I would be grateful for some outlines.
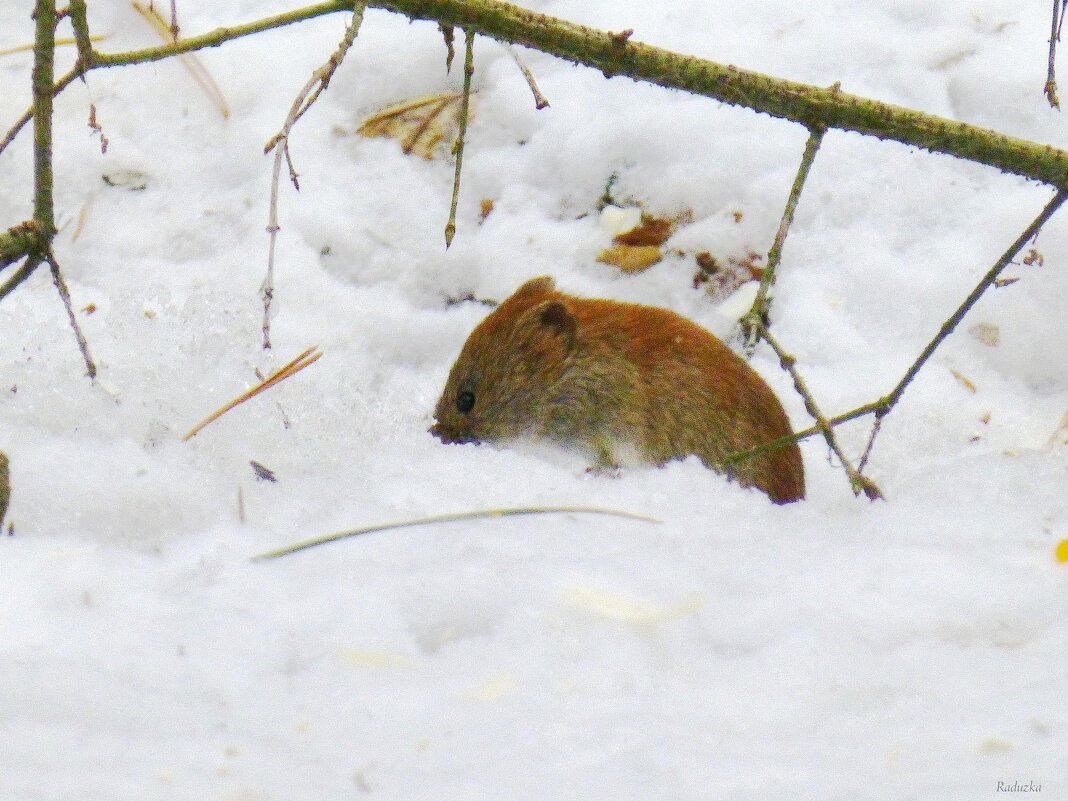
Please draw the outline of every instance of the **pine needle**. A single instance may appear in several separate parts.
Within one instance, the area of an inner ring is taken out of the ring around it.
[[[0,50],[0,57],[11,55],[23,52],[32,52],[35,46],[32,42],[27,44]],[[70,46],[76,44],[76,40],[72,38],[58,38],[54,41],[56,46]],[[107,39],[110,35],[97,35],[88,37],[91,42],[99,42]]]
[[[188,432],[182,439],[188,441],[205,427],[238,405],[265,391],[280,382],[294,375],[301,370],[318,360],[323,354],[314,346],[305,351],[293,360],[265,379],[259,384],[214,412]]]
[[[661,523],[659,519],[624,511],[592,507],[562,507],[528,507],[497,509],[444,514],[404,521],[376,525],[340,532],[311,539],[270,551],[253,557],[253,561],[261,561],[275,558],[328,543],[355,536],[389,530],[458,521],[540,514],[567,514],[572,513],[606,515],[652,523]]]
[[[199,59],[193,54],[179,54],[178,58],[217,107],[222,117],[227,120],[230,115],[230,109],[218,85]],[[171,24],[164,20],[160,15],[151,5],[147,8],[135,0],[130,4],[157,33],[165,44],[170,44],[177,40],[174,35],[174,30]]]

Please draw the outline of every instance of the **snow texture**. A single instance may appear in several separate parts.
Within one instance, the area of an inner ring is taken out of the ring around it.
[[[551,273],[566,292],[667,306],[730,338],[738,303],[719,309],[691,285],[696,250],[737,257],[769,248],[807,134],[800,126],[522,51],[551,107],[539,112],[508,51],[486,38],[476,40],[475,98],[453,248],[443,249],[453,165],[404,156],[396,142],[353,134],[366,115],[391,102],[459,87],[435,26],[372,9],[348,58],[291,139],[302,191],[282,184],[273,352],[261,350],[259,290],[266,266],[270,160],[261,153],[301,86],[337,45],[348,19],[339,14],[198,52],[233,109],[225,121],[178,61],[93,72],[56,101],[56,251],[70,290],[101,374],[90,382],[46,270],[0,303],[0,446],[11,459],[13,535],[0,538],[0,800],[103,799],[760,799],[999,799],[998,781],[1041,784],[1041,799],[1068,799],[1067,571],[1053,550],[1068,534],[1068,448],[1061,422],[1068,408],[1068,216],[1055,216],[1035,244],[1045,263],[1009,267],[1017,283],[989,292],[920,374],[885,424],[868,468],[888,500],[856,499],[819,439],[803,443],[809,499],[783,508],[708,471],[697,460],[590,475],[580,457],[551,449],[444,446],[426,432],[450,363],[487,308],[447,297],[503,298],[529,277]],[[885,394],[973,285],[1050,198],[1050,189],[992,169],[832,130],[816,160],[783,255],[773,326],[830,414]],[[879,99],[1068,148],[1068,124],[1043,98],[1050,4],[984,0],[775,3],[542,1],[531,8],[713,60]],[[594,260],[610,239],[598,222],[597,201],[614,171],[616,195],[663,215],[693,212],[669,245],[685,252],[630,278]],[[576,514],[488,520],[374,534],[265,563],[250,555],[326,532],[459,510],[563,504],[601,506],[656,516],[660,525]],[[31,131],[0,156],[0,220],[5,228],[31,215]],[[107,52],[154,45],[154,35],[126,2],[93,0],[89,20]],[[324,349],[322,360],[183,442],[182,433],[310,345]],[[178,3],[187,35],[283,11],[288,2]],[[29,105],[30,53],[0,56],[0,128]],[[0,3],[0,49],[32,41],[29,3]],[[800,428],[809,418],[768,349],[753,358]],[[847,454],[860,455],[868,420],[839,429]],[[86,123],[90,102],[110,143],[105,155]],[[277,483],[256,481],[250,459],[275,471]],[[970,332],[978,324],[997,328],[994,346]],[[480,200],[496,204],[479,225]]]

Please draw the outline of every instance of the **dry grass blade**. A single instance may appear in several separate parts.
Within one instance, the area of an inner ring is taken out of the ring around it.
[[[233,408],[270,388],[276,384],[294,375],[301,370],[318,360],[324,354],[315,347],[308,349],[257,385],[214,412],[193,428],[183,437],[183,441],[188,441],[205,427]]]
[[[0,49],[0,57],[11,55],[23,52],[32,52],[34,48],[33,43],[23,45],[6,49]],[[55,42],[56,47],[76,45],[76,40],[72,38],[57,38]],[[89,37],[91,42],[98,42],[105,41],[110,35],[97,35]]]
[[[218,85],[207,70],[196,56],[189,54],[181,54],[177,57],[190,73],[194,79],[211,99],[224,119],[228,119],[230,115],[230,109]],[[164,43],[171,43],[177,41],[176,28],[162,18],[156,10],[150,6],[147,8],[134,0],[131,5],[159,35]]]
[[[339,540],[360,535],[397,529],[451,522],[489,518],[543,514],[567,514],[571,513],[605,515],[652,523],[661,523],[658,519],[630,512],[593,507],[562,506],[560,507],[524,507],[473,511],[438,515],[410,520],[370,526],[318,537],[270,551],[253,557],[254,561],[271,559]]]

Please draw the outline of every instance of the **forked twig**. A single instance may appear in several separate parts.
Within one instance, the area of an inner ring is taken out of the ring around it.
[[[531,507],[509,508],[444,514],[410,520],[370,526],[327,535],[307,540],[263,553],[252,558],[254,562],[272,559],[328,543],[356,536],[390,530],[459,521],[541,514],[591,514],[612,516],[652,523],[660,523],[660,520],[642,515],[628,512],[594,507],[561,506],[559,507]]]
[[[261,288],[264,310],[262,329],[264,349],[270,349],[270,314],[274,290],[274,269],[277,234],[280,229],[278,221],[278,195],[282,158],[286,159],[291,180],[299,191],[298,177],[293,166],[288,149],[288,138],[293,127],[327,87],[334,73],[358,34],[363,18],[366,2],[356,2],[353,9],[353,15],[338,48],[322,67],[316,70],[297,96],[292,105],[281,130],[266,143],[264,150],[265,155],[274,149],[275,155],[272,173],[268,231],[269,237],[269,247],[267,272]]]
[[[0,142],[0,154],[4,151],[16,137],[23,127],[34,118],[34,108],[32,105],[11,127]],[[78,77],[80,73],[77,66],[61,78],[54,86],[52,92],[53,97],[58,95]]]
[[[810,133],[772,245],[769,250],[766,264],[757,294],[750,309],[741,319],[746,354],[751,355],[758,341],[760,328],[769,325],[770,296],[769,291],[775,280],[776,270],[781,260],[782,251],[789,228],[792,223],[803,187],[826,130],[823,126],[809,127]]]
[[[282,381],[291,377],[301,370],[317,361],[323,354],[315,346],[306,350],[293,360],[269,376],[260,383],[217,410],[195,426],[181,440],[188,441],[205,427],[216,420],[224,414],[242,403],[263,392]]]
[[[463,90],[461,100],[461,106],[458,119],[459,129],[457,137],[453,145],[453,152],[455,156],[455,165],[454,180],[449,217],[445,230],[445,236],[446,248],[450,247],[456,229],[455,222],[464,148],[469,114],[471,83],[474,70],[473,57],[473,49],[475,33],[472,29],[466,29],[465,34],[466,41]]]
[[[883,399],[884,409],[876,413],[880,417],[884,417],[898,401],[908,385],[937,348],[953,331],[986,290],[993,284],[1000,274],[1016,257],[1026,244],[1034,238],[1045,223],[1068,198],[1068,190],[1061,190],[1049,201],[1042,211],[988,271],[951,316],[943,323],[935,337],[931,340],[887,397]]]
[[[212,100],[224,119],[229,119],[230,109],[220,88],[209,72],[198,58],[191,54],[180,54],[178,59]],[[146,21],[160,37],[163,42],[178,43],[178,31],[176,11],[173,2],[171,7],[172,19],[169,25],[152,6],[146,7],[136,0],[132,0],[131,5]]]
[[[778,357],[781,365],[791,376],[796,390],[803,400],[807,411],[816,420],[817,428],[822,434],[829,448],[837,456],[846,472],[855,495],[863,493],[871,500],[881,499],[883,495],[874,481],[862,475],[844,454],[834,434],[832,426],[820,410],[802,377],[797,370],[794,357],[785,352],[766,326],[761,325],[758,332],[760,337],[768,342]]]
[[[873,413],[877,417],[861,464],[866,463],[883,418],[896,406],[908,385],[942,342],[948,337],[985,291],[995,284],[1000,274],[1016,257],[1026,244],[1036,237],[1042,227],[1068,198],[1068,190],[1057,192],[1038,215],[988,271],[958,308],[942,325],[939,331],[928,344],[889,394],[825,421],[829,428]],[[796,433],[750,449],[729,455],[720,461],[723,466],[732,465],[753,457],[770,452],[807,438],[824,430],[819,424]]]

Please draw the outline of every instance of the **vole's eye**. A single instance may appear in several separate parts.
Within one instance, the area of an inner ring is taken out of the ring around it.
[[[463,391],[458,394],[456,404],[458,411],[465,414],[471,411],[475,404],[475,395],[469,391]]]

